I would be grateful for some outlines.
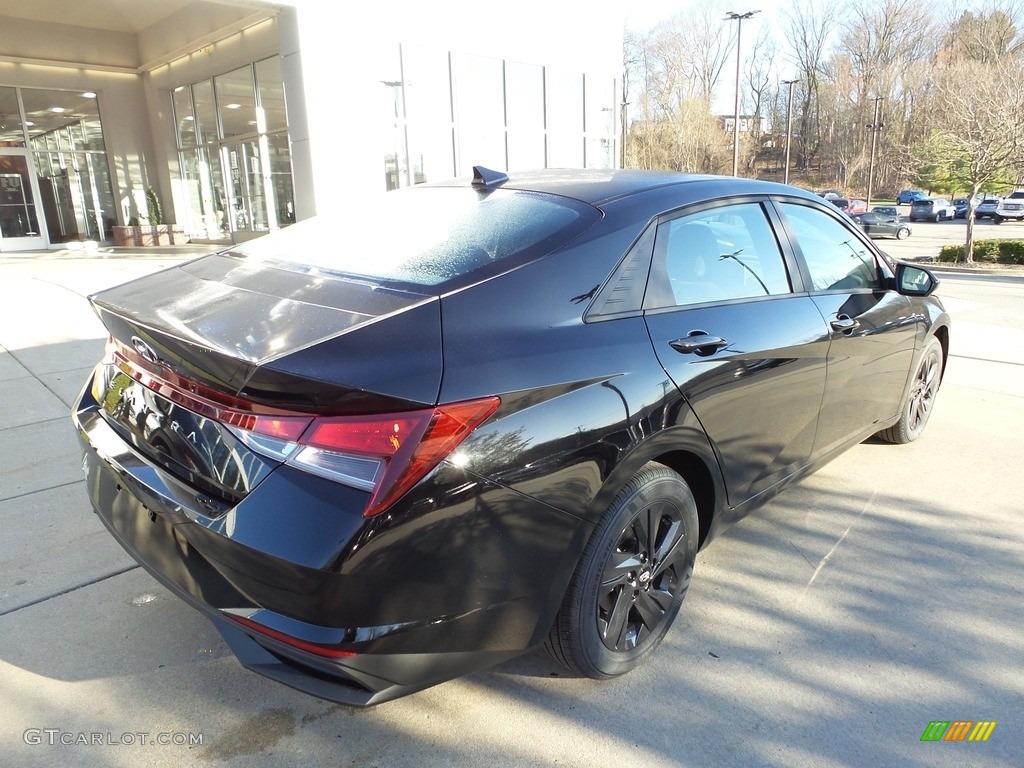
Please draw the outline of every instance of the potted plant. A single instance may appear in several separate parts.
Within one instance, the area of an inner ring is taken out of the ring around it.
[[[134,216],[129,219],[127,226],[115,226],[113,228],[114,246],[131,247],[181,244],[189,242],[183,228],[177,225],[164,223],[161,202],[155,190],[151,187],[146,190],[147,213],[145,226],[140,225],[139,218]]]

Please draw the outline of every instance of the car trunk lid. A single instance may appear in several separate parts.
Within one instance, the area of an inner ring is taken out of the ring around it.
[[[304,274],[261,265],[254,266],[229,256],[217,255],[190,262],[96,294],[89,299],[112,336],[112,347],[95,396],[108,421],[143,454],[182,478],[230,503],[241,499],[284,458],[252,441],[251,427],[282,440],[295,440],[315,416],[399,412],[433,406],[438,396],[442,367],[439,302],[435,297],[319,274]]]

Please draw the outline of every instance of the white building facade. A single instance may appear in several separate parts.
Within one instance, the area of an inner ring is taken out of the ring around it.
[[[547,167],[616,167],[619,155],[623,15],[608,2],[555,4],[526,0],[512,6],[464,2],[420,3],[393,2],[356,10],[340,3],[305,0],[283,3],[242,0],[97,0],[84,4],[64,0],[0,1],[0,226],[0,251],[57,248],[78,240],[109,241],[114,226],[149,222],[155,198],[166,221],[176,223],[195,241],[231,242],[247,239],[314,215],[327,215],[368,195],[423,182],[468,175],[475,164],[510,171]]]

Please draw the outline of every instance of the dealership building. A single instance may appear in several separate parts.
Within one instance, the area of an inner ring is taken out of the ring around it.
[[[338,217],[368,195],[423,182],[468,175],[475,164],[508,171],[545,167],[617,167],[619,160],[623,15],[610,2],[554,3],[525,0],[509,7],[475,2],[386,2],[365,9],[327,0],[296,0],[274,3],[251,0],[0,0],[0,251],[60,248],[81,241],[110,242],[114,226],[150,223],[154,203],[195,242],[241,241],[317,214]]]

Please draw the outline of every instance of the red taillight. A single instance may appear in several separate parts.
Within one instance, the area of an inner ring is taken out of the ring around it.
[[[442,461],[478,426],[499,408],[500,399],[495,396],[481,399],[437,406],[433,409],[384,415],[348,417],[327,417],[316,420],[299,442],[303,445],[345,457],[379,462],[373,477],[371,493],[364,515],[372,516],[385,510]],[[305,451],[299,451],[294,460],[295,464],[302,464]],[[329,475],[320,462],[317,466],[321,474]]]
[[[252,419],[247,429],[258,434],[292,442],[297,441],[312,420],[308,417],[286,417],[249,414]]]
[[[244,617],[233,614],[225,613],[226,617],[251,630],[294,648],[325,658],[348,658],[358,655],[354,652],[341,650],[305,641],[270,628]]]
[[[386,414],[320,417],[267,407],[209,387],[143,358],[113,337],[107,342],[111,361],[126,374],[171,401],[205,417],[224,424],[252,450],[321,476],[371,493],[363,516],[372,516],[386,509],[433,469],[498,408],[501,399],[493,397],[436,406],[430,409]]]
[[[108,340],[105,362],[111,362],[127,375],[169,400],[207,418],[259,435],[289,442],[296,442],[313,420],[312,416],[257,406],[247,400],[216,390],[142,358],[119,340],[111,336]]]
[[[303,444],[340,452],[389,457],[399,452],[403,444],[420,440],[433,411],[418,411],[409,413],[317,419],[302,440]]]

